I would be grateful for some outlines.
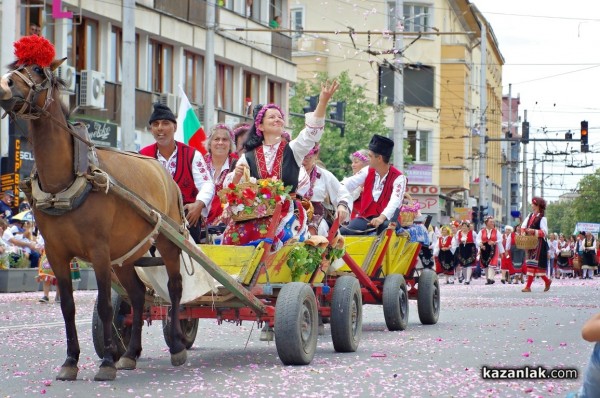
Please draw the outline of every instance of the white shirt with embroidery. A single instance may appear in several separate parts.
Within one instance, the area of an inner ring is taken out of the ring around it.
[[[288,144],[293,152],[295,161],[300,167],[298,183],[298,187],[296,191],[299,195],[304,195],[310,186],[310,181],[307,173],[302,164],[304,158],[316,144],[320,141],[323,131],[325,119],[314,117],[314,113],[306,113],[305,120],[305,128],[299,134],[299,135]],[[263,144],[263,151],[265,155],[266,166],[269,173],[273,170],[276,154],[281,142],[271,145],[267,145]],[[224,186],[226,186],[233,181],[234,173],[232,169],[225,179]],[[236,164],[242,164],[248,166],[245,154],[242,154]]]
[[[406,178],[404,174],[400,174],[394,181],[392,194],[386,207],[382,212],[389,221],[392,218],[396,210],[401,206],[403,197],[406,189]],[[364,166],[357,174],[343,179],[342,184],[346,187],[348,191],[352,192],[360,186],[364,186],[369,170],[369,166]],[[382,176],[375,172],[375,179],[372,191],[372,196],[374,201],[378,201],[382,193],[389,172]]]
[[[195,186],[199,191],[195,199],[203,202],[205,206],[202,211],[202,216],[206,217],[213,197],[215,193],[215,188],[212,177],[203,157],[199,151],[195,150],[192,163],[192,174]],[[175,150],[167,160],[158,150],[157,159],[173,177],[174,176],[177,168],[177,145]]]

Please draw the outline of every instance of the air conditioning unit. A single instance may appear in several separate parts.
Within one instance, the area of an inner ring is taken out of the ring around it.
[[[75,67],[63,64],[59,66],[55,72],[57,77],[61,79],[65,82],[66,90],[71,93],[74,93],[76,89],[76,71]]]
[[[105,106],[105,74],[100,72],[91,70],[82,70],[80,82],[79,105],[81,107],[98,108],[103,109]]]
[[[159,102],[163,105],[165,105],[169,107],[173,113],[177,114],[177,111],[178,99],[177,95],[169,93],[161,93],[159,97]]]

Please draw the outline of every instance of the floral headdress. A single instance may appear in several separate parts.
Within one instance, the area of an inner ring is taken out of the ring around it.
[[[243,124],[233,130],[233,136],[236,137],[239,135],[244,133],[249,130],[250,126],[250,124],[246,123]]]
[[[279,111],[283,119],[284,115],[284,113],[283,112],[279,106],[275,104],[268,104],[263,106],[256,116],[255,121],[256,134],[262,137],[263,136],[263,132],[259,129],[259,125],[261,124],[264,117],[264,115],[268,109],[275,109]]]
[[[306,157],[318,154],[320,151],[320,145],[317,143],[308,153],[306,156]]]
[[[229,138],[233,141],[235,140],[235,136],[230,127],[225,124],[216,124],[218,125],[214,125],[211,129],[211,133],[210,135],[211,139],[212,137],[218,129],[219,130],[225,130],[228,132]]]
[[[359,151],[357,151],[353,153],[352,156],[358,159],[363,162],[368,162],[368,158]]]

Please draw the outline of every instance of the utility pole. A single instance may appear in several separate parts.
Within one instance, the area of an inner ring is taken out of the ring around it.
[[[403,34],[396,34],[395,45],[394,68],[394,127],[391,138],[394,142],[393,157],[393,164],[401,171],[404,167],[404,107],[403,84],[403,63],[402,59],[403,41]],[[404,28],[403,7],[403,0],[395,0],[395,33],[402,32]]]
[[[532,144],[533,146],[533,153],[532,174],[532,183],[531,181],[532,189],[532,198],[536,196],[536,166],[537,162],[536,145],[535,140]]]
[[[541,171],[540,187],[541,197],[544,198],[544,170],[545,156],[542,160],[541,164],[542,172]],[[535,146],[535,143],[534,144]]]
[[[522,198],[523,196],[521,215],[521,222],[526,215],[527,208],[528,204],[528,182],[527,159],[527,144],[523,142],[523,193]],[[527,122],[527,110],[524,110],[524,122]]]
[[[481,57],[480,98],[480,153],[479,176],[479,206],[486,206],[486,191],[487,187],[486,168],[487,157],[486,154],[486,124],[487,102],[487,84],[486,80],[487,70],[486,58],[487,50],[487,27],[485,21],[481,21]]]
[[[122,77],[121,104],[129,104],[129,106],[121,106],[120,112],[121,124],[121,146],[124,151],[135,151],[135,72],[136,65],[134,61],[130,62],[123,62],[122,69]],[[125,59],[131,59],[125,54],[135,54],[135,6],[136,8],[135,0],[123,0],[122,5],[122,53]]]
[[[206,23],[207,29],[205,43],[205,77],[204,116],[203,125],[206,131],[214,125],[215,97],[215,91],[216,71],[214,47],[214,39],[216,26],[215,22],[216,8],[216,1],[211,2],[207,2],[206,13]]]
[[[512,142],[508,141],[507,151],[506,155],[507,171],[507,187],[505,199],[506,203],[505,212],[506,215],[505,220],[505,225],[510,225],[511,201],[511,197],[512,161]],[[512,84],[509,84],[508,124],[508,133],[510,138],[514,137],[513,136],[512,125]]]

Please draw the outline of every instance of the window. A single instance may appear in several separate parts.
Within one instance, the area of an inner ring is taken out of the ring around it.
[[[191,102],[199,103],[203,103],[204,83],[204,58],[201,56],[188,51],[184,51],[185,67],[185,75],[184,90]]]
[[[403,8],[404,25],[403,30],[407,32],[425,32],[430,31],[430,22],[432,19],[431,13],[432,9],[428,5],[411,3],[404,3]],[[395,23],[395,2],[388,2],[388,28],[391,32],[396,30]]]
[[[404,102],[406,106],[413,106],[434,107],[434,71],[432,67],[421,65],[414,65],[405,65],[403,74]],[[394,73],[388,66],[380,66],[379,71],[379,104],[385,100],[388,105],[393,105],[394,95]]]
[[[291,9],[290,14],[290,28],[297,31],[293,33],[293,37],[296,38],[300,37],[302,34],[301,32],[304,28],[304,7],[296,7]]]
[[[51,5],[47,5],[45,12],[43,7],[46,2],[41,0],[21,0],[20,28],[19,35],[24,36],[33,34],[40,35],[46,38],[51,42],[54,42],[54,22],[52,15]]]
[[[269,81],[268,86],[268,103],[272,103],[279,104],[283,103],[283,99],[282,95],[283,91],[283,86],[280,82]]]
[[[407,133],[408,145],[409,143],[408,153],[411,155],[415,162],[430,162],[429,153],[429,147],[431,132],[429,131],[410,131],[410,129]]]
[[[253,105],[258,104],[259,100],[259,90],[260,76],[249,72],[244,72],[244,96],[242,105],[241,109],[245,110],[247,116],[249,111],[250,113],[253,106],[249,106],[248,101]]]
[[[71,33],[76,35],[72,38],[73,42],[75,54],[75,65],[78,70],[83,70],[87,69],[94,70],[98,70],[99,65],[98,56],[99,41],[98,36],[98,22],[92,19],[84,18],[81,24],[74,26]]]
[[[173,47],[150,39],[148,54],[148,87],[151,91],[163,93],[169,93],[173,92],[172,78],[173,72]]]
[[[218,63],[216,64],[217,74],[217,78],[216,103],[216,107],[226,111],[232,111],[233,105],[233,66]]]
[[[110,39],[110,52],[113,56],[113,61],[109,67],[108,73],[107,80],[115,82],[121,82],[122,68],[122,31],[120,28],[113,26],[111,30]]]

